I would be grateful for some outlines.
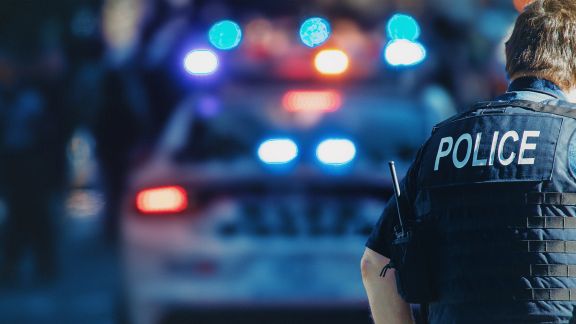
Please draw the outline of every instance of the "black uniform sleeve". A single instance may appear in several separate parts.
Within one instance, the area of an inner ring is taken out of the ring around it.
[[[395,197],[393,196],[388,202],[376,225],[373,229],[366,244],[366,247],[388,258],[391,257],[390,247],[393,239],[394,227],[398,223],[396,201]]]
[[[367,241],[366,247],[390,259],[390,252],[391,244],[394,238],[394,228],[398,223],[398,213],[396,205],[396,198],[392,195]],[[408,215],[412,213],[412,207],[416,197],[417,189],[417,181],[422,153],[424,145],[419,151],[414,162],[409,169],[405,177],[400,184],[401,194],[407,198],[401,200],[401,211],[403,214],[403,218],[407,218]]]

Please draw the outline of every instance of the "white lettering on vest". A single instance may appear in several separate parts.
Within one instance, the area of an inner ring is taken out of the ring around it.
[[[476,136],[476,139],[474,147],[473,158],[473,166],[485,166],[487,162],[487,160],[485,159],[478,159],[478,155],[480,143],[481,141],[482,133],[478,133]]]
[[[523,131],[521,140],[517,131],[506,131],[500,139],[499,137],[500,131],[494,131],[492,138],[489,157],[479,158],[483,133],[477,133],[474,138],[471,134],[465,133],[459,136],[454,144],[454,137],[445,137],[440,140],[434,166],[434,171],[438,171],[441,159],[448,156],[452,153],[452,162],[455,168],[460,169],[464,167],[472,160],[472,167],[493,166],[496,156],[499,163],[503,166],[507,166],[513,163],[518,154],[518,165],[531,165],[535,164],[535,158],[529,158],[525,157],[526,151],[531,151],[536,150],[537,144],[529,141],[540,136],[540,131]],[[504,150],[509,139],[515,142],[520,141],[519,150],[518,149],[518,144],[513,145],[514,148],[506,158]],[[466,145],[465,150],[465,156],[460,160],[458,155],[461,144]]]
[[[499,134],[499,131],[496,131],[493,136],[490,153],[489,160],[489,166],[493,166],[494,165],[494,161],[496,149],[497,142]]]
[[[436,157],[434,171],[438,171],[439,166],[439,162],[442,157],[445,157],[449,155],[453,145],[453,138],[451,137],[445,137],[441,139]],[[446,148],[444,148],[444,144],[448,144]]]
[[[454,146],[452,157],[453,163],[455,167],[459,169],[464,167],[468,162],[470,158],[473,143],[472,142],[472,138],[470,134],[466,133],[463,133],[457,140]],[[460,144],[464,141],[467,141],[466,154],[463,160],[458,160],[458,152]]]
[[[521,165],[529,165],[534,164],[535,160],[534,158],[524,158],[524,154],[526,150],[535,150],[537,145],[534,143],[527,143],[528,138],[531,137],[539,137],[540,135],[540,131],[525,131],[523,134],[519,153],[518,164]]]
[[[503,154],[503,150],[507,139],[512,138],[514,142],[518,141],[519,140],[519,136],[517,132],[515,131],[508,131],[503,135],[498,148],[498,158],[501,165],[506,166],[510,165],[514,160],[516,156],[516,152],[511,152],[508,158],[504,158]]]

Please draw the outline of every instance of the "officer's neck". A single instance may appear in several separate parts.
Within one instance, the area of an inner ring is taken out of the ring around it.
[[[576,105],[576,88],[572,88],[569,90],[564,90],[565,96],[566,96],[566,100],[572,103],[575,103]]]

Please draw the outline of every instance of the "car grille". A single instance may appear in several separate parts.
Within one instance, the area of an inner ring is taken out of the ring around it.
[[[218,228],[218,232],[224,236],[248,235],[253,236],[310,236],[314,237],[329,236],[367,236],[370,232],[384,207],[384,200],[366,199],[340,199],[336,197],[329,198],[313,199],[302,197],[284,197],[274,196],[272,197],[244,199],[239,202],[236,217],[232,220],[225,221]]]

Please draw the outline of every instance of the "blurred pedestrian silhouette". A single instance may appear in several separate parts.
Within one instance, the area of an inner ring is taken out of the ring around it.
[[[133,161],[135,152],[142,140],[142,123],[134,112],[133,103],[130,94],[130,88],[134,86],[134,82],[130,77],[130,71],[108,71],[104,77],[103,84],[103,103],[97,115],[93,130],[96,140],[97,154],[103,178],[106,207],[104,225],[105,233],[109,241],[114,242],[118,239],[119,220],[121,203],[126,183],[126,175]]]
[[[65,147],[70,135],[70,124],[65,110],[66,106],[63,99],[65,60],[62,47],[61,30],[57,16],[58,6],[46,6],[52,10],[42,11],[34,10],[39,3],[9,2],[0,5],[0,190],[7,207],[7,215],[4,227],[4,243],[1,250],[0,277],[6,283],[13,283],[21,272],[24,260],[31,253],[37,280],[46,281],[53,279],[57,274],[57,225],[56,204],[61,196],[66,177]],[[31,12],[37,15],[24,20],[20,18]]]
[[[6,92],[1,108],[2,120],[2,144],[1,148],[2,178],[3,189],[8,208],[8,216],[6,226],[6,240],[4,250],[5,261],[2,265],[2,278],[12,280],[17,273],[18,265],[29,248],[32,252],[36,263],[37,274],[43,279],[52,279],[56,273],[55,242],[54,238],[56,225],[53,213],[53,202],[62,185],[65,173],[64,150],[64,142],[60,135],[58,116],[47,94],[48,90],[37,84],[24,82],[16,88]]]

